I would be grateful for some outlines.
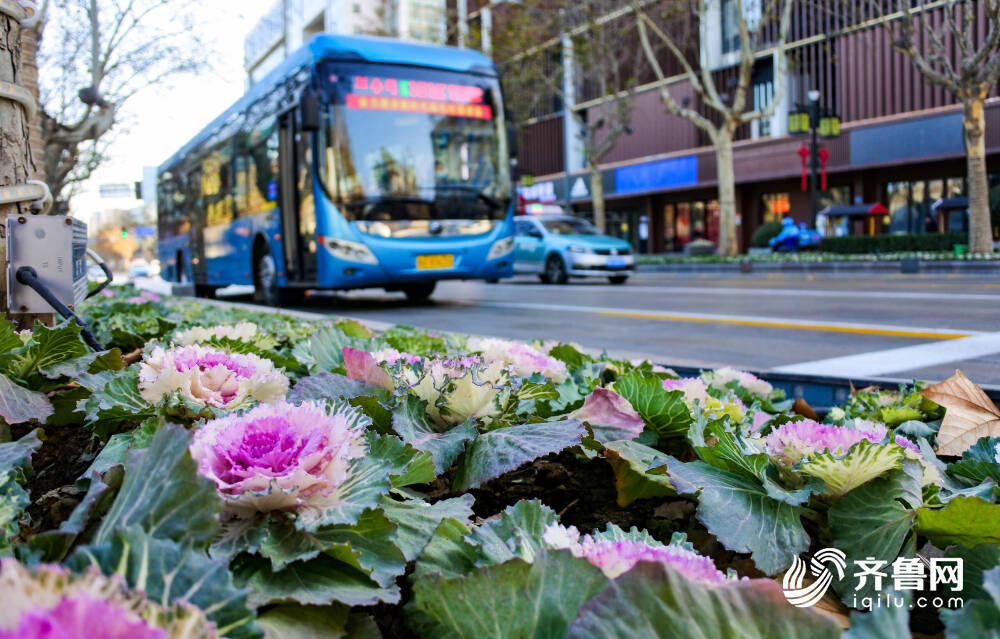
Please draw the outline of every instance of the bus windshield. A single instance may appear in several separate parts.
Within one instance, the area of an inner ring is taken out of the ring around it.
[[[499,112],[502,108],[497,80],[485,76],[401,66],[328,62],[319,66],[330,107],[320,174],[327,192],[349,220],[370,225],[381,222],[373,230],[365,226],[362,230],[389,236],[413,232],[414,222],[465,221],[443,227],[465,233],[489,231],[492,222],[506,217],[511,187]]]

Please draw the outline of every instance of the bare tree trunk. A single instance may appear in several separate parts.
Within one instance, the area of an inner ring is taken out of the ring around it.
[[[736,207],[732,133],[724,128],[720,128],[715,141],[719,203],[719,238],[718,251],[720,255],[727,256],[737,255],[738,245],[736,234]]]
[[[969,249],[971,253],[993,253],[993,245],[985,146],[985,126],[984,103],[982,98],[977,97],[966,100],[963,105],[963,127],[967,164],[967,177],[969,185]]]
[[[601,171],[597,162],[588,162],[591,192],[591,198],[593,206],[594,218],[594,224],[602,234],[606,232],[606,214],[605,201]],[[567,193],[567,198],[569,201],[569,196]]]
[[[28,145],[28,126],[22,106],[11,100],[0,99],[0,186],[10,186],[23,183],[30,178],[32,165]],[[23,82],[21,68],[21,28],[19,22],[3,14],[0,18],[0,81],[19,85]],[[0,205],[0,272],[0,315],[7,315],[6,246],[6,216],[29,212],[27,203]]]

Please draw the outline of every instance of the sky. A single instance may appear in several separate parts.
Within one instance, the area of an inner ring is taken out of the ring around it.
[[[245,36],[277,0],[209,0],[205,15],[204,27],[214,41],[217,52],[213,70],[195,77],[189,76],[176,78],[169,89],[151,88],[134,96],[124,105],[124,113],[132,122],[125,131],[118,131],[109,152],[110,160],[99,169],[70,204],[76,216],[87,218],[95,208],[132,207],[136,202],[101,200],[95,195],[99,184],[129,184],[142,179],[142,167],[159,165],[240,97],[246,89],[246,75],[243,68],[243,42]]]

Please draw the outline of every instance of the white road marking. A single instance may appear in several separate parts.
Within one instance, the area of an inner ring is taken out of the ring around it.
[[[850,322],[805,320],[758,316],[710,314],[704,313],[689,313],[657,309],[653,310],[615,307],[575,306],[556,304],[528,303],[478,300],[467,302],[470,307],[475,305],[489,307],[546,311],[622,315],[648,315],[651,319],[672,317],[689,319],[693,321],[711,321],[760,324],[773,324],[776,328],[791,327],[814,328],[821,331],[823,326],[859,332],[870,331],[874,333],[908,333],[934,335],[952,335],[959,333],[966,335],[978,335],[984,332],[959,328],[933,328]]]
[[[843,377],[872,377],[965,360],[1000,353],[1000,333],[984,333],[965,338],[948,340],[846,356],[776,367],[772,371],[785,373]]]

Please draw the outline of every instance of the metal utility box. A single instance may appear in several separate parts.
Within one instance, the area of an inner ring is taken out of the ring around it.
[[[50,313],[54,310],[33,290],[17,281],[16,274],[19,268],[26,266],[34,267],[40,281],[45,284],[58,300],[71,309],[84,300],[88,289],[86,256],[87,244],[87,225],[69,216],[27,215],[9,215],[6,221],[8,305],[11,312],[30,313]]]

